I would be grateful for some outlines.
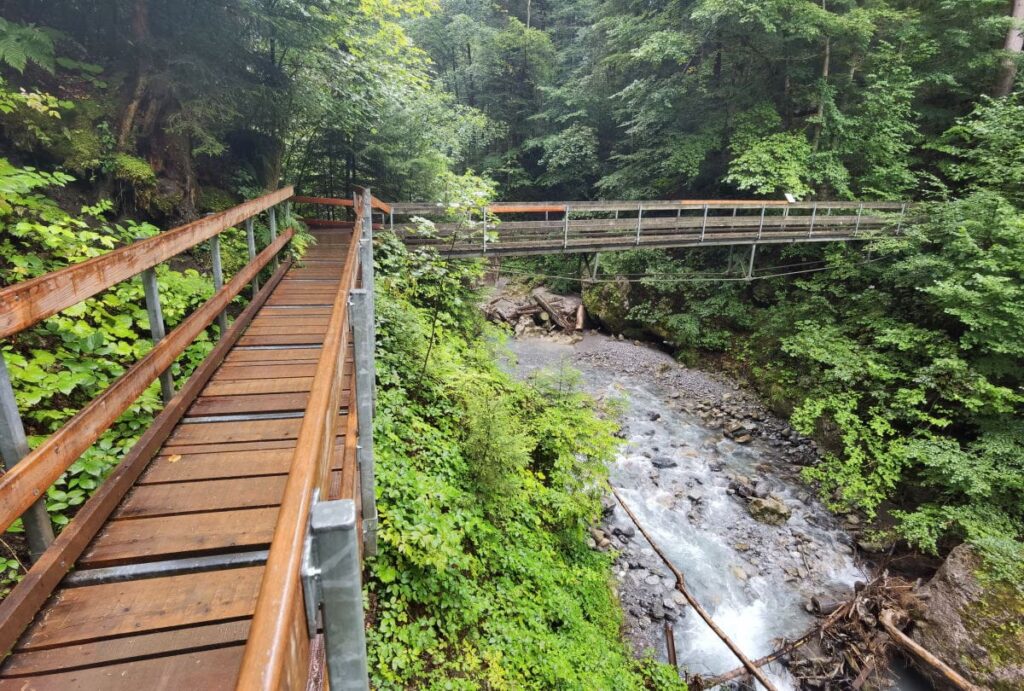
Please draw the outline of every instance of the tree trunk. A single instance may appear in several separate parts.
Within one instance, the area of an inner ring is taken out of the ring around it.
[[[826,37],[824,49],[824,53],[822,73],[822,93],[819,99],[817,114],[817,122],[815,128],[813,147],[814,151],[818,151],[820,145],[820,141],[824,125],[825,109],[825,104],[824,89],[830,75],[831,63],[831,37]]]
[[[135,122],[138,111],[148,88],[149,60],[149,43],[150,42],[148,0],[136,0],[132,8],[132,13],[130,25],[130,32],[136,55],[135,83],[128,101],[123,112],[117,133],[117,149],[126,150]]]
[[[1024,0],[1012,0],[1011,4],[1010,13],[1013,23],[1007,32],[1004,47],[1006,53],[1001,60],[999,75],[992,94],[997,97],[1004,97],[1012,93],[1015,83],[1018,69],[1017,64],[1018,57],[1024,47],[1024,32],[1022,32],[1021,22],[1024,21]]]

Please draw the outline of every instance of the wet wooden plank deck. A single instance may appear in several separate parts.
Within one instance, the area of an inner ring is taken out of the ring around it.
[[[295,444],[341,275],[351,230],[326,228],[315,231],[318,240],[299,264],[290,269],[137,482],[36,617],[0,668],[0,691],[36,689],[217,689],[234,687],[263,573],[261,553],[269,548]],[[332,480],[332,499],[340,493],[343,471],[351,474],[356,459],[345,457],[349,397],[352,382],[345,385]],[[219,562],[206,568],[166,572],[196,558]],[[223,564],[225,554],[239,557],[236,564]],[[119,580],[109,580],[116,568]]]

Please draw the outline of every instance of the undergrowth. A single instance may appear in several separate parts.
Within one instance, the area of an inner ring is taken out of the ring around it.
[[[378,688],[473,689],[595,689],[686,688],[671,669],[648,660],[634,661],[620,636],[621,612],[611,587],[611,556],[586,547],[586,526],[598,518],[608,463],[617,448],[614,423],[601,417],[598,405],[562,376],[549,373],[528,384],[516,381],[497,366],[501,340],[478,314],[471,285],[481,270],[478,264],[447,264],[428,252],[409,253],[395,239],[383,236],[377,250],[378,372],[380,384],[376,430],[381,554],[370,562],[370,602],[369,651],[373,684]]]

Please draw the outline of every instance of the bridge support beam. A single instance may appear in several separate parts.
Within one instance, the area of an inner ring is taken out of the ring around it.
[[[308,618],[315,623],[317,608],[321,610],[328,672],[328,686],[331,691],[368,691],[369,686],[361,578],[361,567],[355,503],[352,499],[314,503],[311,511],[309,536],[304,554],[303,584]]]
[[[5,469],[10,470],[25,456],[29,453],[29,449],[10,378],[2,353],[0,353],[0,453]],[[46,496],[38,498],[22,516],[23,523],[31,557],[35,561],[54,540],[52,525],[46,509]]]

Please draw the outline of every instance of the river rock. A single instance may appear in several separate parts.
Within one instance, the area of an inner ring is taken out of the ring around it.
[[[773,498],[755,498],[748,503],[748,508],[752,516],[759,521],[771,525],[782,525],[788,520],[791,514],[791,510],[783,503]]]
[[[979,686],[992,689],[1024,689],[1024,597],[1010,583],[981,584],[976,575],[981,565],[978,555],[967,545],[961,545],[953,550],[931,580],[920,592],[925,602],[922,614],[917,617],[912,636],[917,642]]]
[[[657,456],[652,459],[651,462],[655,467],[661,469],[677,467],[678,463],[673,459],[667,456]]]
[[[612,532],[627,540],[632,539],[636,533],[635,527],[631,524],[624,524],[614,527]]]
[[[656,574],[649,574],[643,581],[648,585],[653,585],[651,586],[657,585],[661,583],[661,577]]]

